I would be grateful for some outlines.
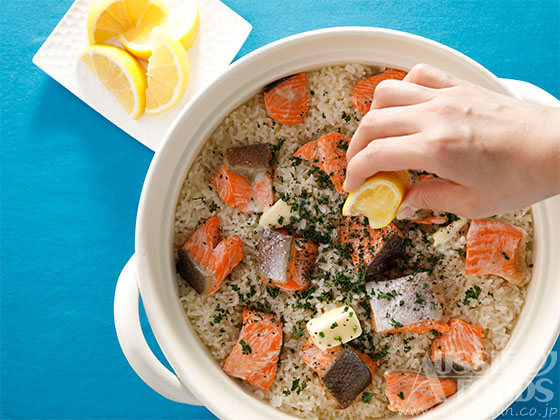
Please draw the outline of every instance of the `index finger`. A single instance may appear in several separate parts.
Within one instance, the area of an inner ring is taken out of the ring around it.
[[[372,142],[365,148],[355,155],[348,163],[344,188],[346,191],[351,192],[358,188],[366,179],[378,172],[383,171],[412,170],[425,170],[436,173],[435,163],[433,159],[427,158],[422,141],[423,133],[417,133],[412,135],[380,139]]]

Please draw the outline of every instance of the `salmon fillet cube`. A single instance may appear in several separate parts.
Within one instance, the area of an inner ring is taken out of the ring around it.
[[[239,337],[230,354],[226,359],[223,369],[226,374],[245,380],[252,385],[264,391],[268,391],[276,375],[278,360],[282,345],[282,322],[274,315],[243,308],[243,322]]]
[[[269,85],[264,88],[264,100],[266,113],[277,122],[288,125],[295,125],[301,123],[302,120],[309,107],[309,96],[306,92],[307,76],[304,72],[295,75],[283,78]]]
[[[310,337],[303,347],[300,350],[299,354],[302,361],[320,376],[325,372],[330,364],[339,354],[341,350],[340,346],[329,348],[323,351],[315,345]]]
[[[321,350],[315,345],[311,337],[299,351],[300,358],[305,364],[316,372],[325,386],[329,391],[328,396],[333,398],[337,403],[338,408],[345,408],[351,404],[359,393],[363,391],[371,382],[376,370],[375,362],[367,355],[350,348],[339,346]]]
[[[433,329],[441,332],[448,331],[449,327],[442,319],[443,315],[440,304],[427,272],[417,274],[386,281],[376,281],[365,284],[370,301],[372,312],[372,326],[376,332],[386,334],[403,332],[425,333]]]
[[[497,275],[516,285],[523,285],[528,279],[528,271],[524,256],[526,232],[522,229],[500,221],[494,220],[476,219],[471,221],[467,236],[466,266],[465,271],[466,275]]]
[[[462,370],[478,370],[484,365],[484,347],[482,339],[482,334],[483,328],[479,326],[473,326],[459,319],[451,319],[448,324],[450,326],[450,330],[444,333],[439,337],[433,340],[431,347],[430,359],[434,365],[439,371],[446,372],[453,368],[458,368]]]
[[[337,407],[343,409],[348,407],[362,391],[364,391],[372,382],[373,374],[369,366],[357,352],[349,347],[342,349],[338,356],[329,365],[327,369],[321,377],[321,380],[328,390],[327,396],[334,399],[337,403]]]
[[[408,74],[404,71],[393,69],[386,69],[386,70],[358,82],[353,88],[352,101],[353,105],[362,113],[365,114],[370,110],[374,97],[374,93],[377,86],[381,81],[389,79],[402,80]]]
[[[312,270],[318,253],[318,246],[311,241],[307,241],[288,234],[283,230],[264,229],[259,242],[257,250],[257,270],[261,281],[288,293],[306,289],[309,285],[309,281],[308,277]]]
[[[389,401],[388,410],[395,412],[399,412],[406,415],[417,415],[445,401],[448,396],[456,392],[456,383],[452,380],[446,379],[442,380],[435,378],[430,378],[413,372],[405,371],[390,370],[385,372],[386,384],[385,393]]]
[[[339,235],[341,245],[349,244],[351,251],[351,256],[354,266],[358,267],[365,267],[368,275],[375,275],[383,272],[387,270],[394,264],[395,260],[402,256],[405,248],[404,243],[404,234],[392,223],[381,229],[374,229],[370,228],[366,218],[362,217],[345,217],[340,227]]]
[[[273,149],[271,144],[264,143],[230,148],[226,152],[224,160],[211,180],[219,197],[228,205],[236,208],[240,211],[246,213],[262,212],[272,204],[274,199],[271,162]]]
[[[198,228],[191,236],[177,251],[178,260],[176,267],[178,272],[184,280],[200,294],[208,295],[214,293],[224,280],[241,261],[243,257],[243,244],[238,234],[222,240],[218,230],[219,220],[218,216],[214,215]]]
[[[343,185],[346,175],[347,164],[346,155],[346,150],[351,139],[337,132],[333,132],[325,135],[316,140],[307,143],[295,152],[294,156],[308,161],[326,173],[330,178],[336,190],[341,194],[345,194]]]

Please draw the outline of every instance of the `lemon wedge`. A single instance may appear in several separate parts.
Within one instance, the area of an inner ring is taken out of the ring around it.
[[[200,26],[199,7],[192,1],[191,1],[174,10],[172,14],[163,17],[157,21],[151,22],[143,26],[137,26],[119,35],[118,39],[127,50],[137,57],[146,60],[152,55],[151,43],[151,33],[154,28],[158,27],[166,32],[170,38],[177,40],[181,43],[186,50],[190,49],[196,40]]]
[[[165,16],[169,14],[166,6],[159,0],[96,0],[90,8],[87,21],[87,31],[90,44],[99,44],[109,39],[129,31],[134,28],[143,28],[161,20]]]
[[[369,178],[356,190],[348,195],[343,207],[342,212],[343,216],[353,216],[362,215],[367,217],[371,228],[377,229],[387,226],[395,218],[397,211],[410,184],[410,176],[408,171],[397,171],[395,172],[380,172]]]
[[[168,35],[165,31],[157,27],[152,30],[152,54],[148,60],[147,74],[148,84],[146,92],[146,114],[151,115],[157,115],[171,108],[180,100],[186,89],[188,83],[190,72],[190,68],[186,52],[182,44]]]
[[[105,45],[95,45],[82,50],[80,54],[80,58],[85,64],[117,99],[127,112],[136,120],[144,112],[146,101],[145,93],[146,89],[146,77],[143,67],[128,53],[124,50],[117,47]]]

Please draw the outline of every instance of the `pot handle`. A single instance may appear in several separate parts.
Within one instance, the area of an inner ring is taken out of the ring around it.
[[[139,315],[139,292],[136,275],[134,259],[134,254],[122,270],[116,286],[114,304],[114,319],[118,340],[126,359],[139,377],[156,392],[168,399],[177,402],[194,405],[202,405],[173,372],[169,370],[158,360],[149,347],[142,332]]]
[[[500,81],[509,88],[520,96],[521,99],[552,107],[560,107],[560,101],[552,95],[544,90],[530,83],[522,81],[510,79],[501,78]]]

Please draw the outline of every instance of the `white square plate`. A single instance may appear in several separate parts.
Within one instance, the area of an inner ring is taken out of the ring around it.
[[[218,0],[197,0],[200,16],[200,29],[196,42],[188,52],[191,68],[190,82],[184,96],[175,107],[157,116],[142,116],[137,120],[133,120],[121,106],[113,95],[107,91],[78,58],[78,52],[89,45],[86,28],[87,16],[92,0],[76,0],[33,58],[33,63],[106,118],[152,150],[156,150],[170,124],[193,95],[197,94],[226,69],[241,47],[252,29],[251,25],[244,19]],[[164,0],[171,13],[186,1],[194,0]]]

